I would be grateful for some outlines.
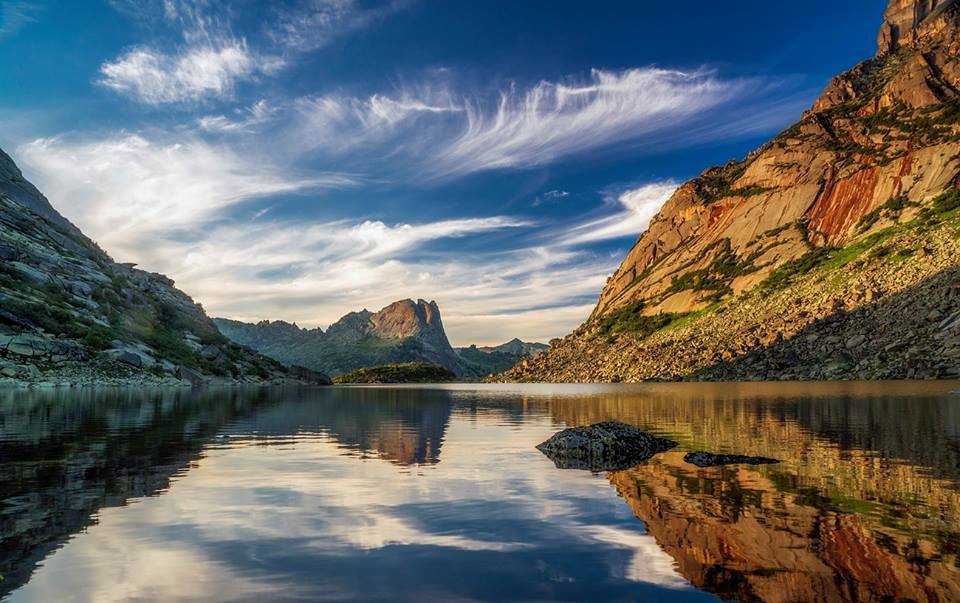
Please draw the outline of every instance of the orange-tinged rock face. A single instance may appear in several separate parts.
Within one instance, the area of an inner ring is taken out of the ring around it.
[[[642,300],[646,313],[692,311],[717,298],[746,292],[745,283],[755,284],[781,264],[807,252],[810,246],[793,244],[800,235],[811,245],[843,245],[864,234],[861,228],[863,218],[900,194],[918,204],[950,188],[960,172],[960,123],[956,109],[960,79],[960,5],[957,0],[892,0],[885,14],[880,55],[835,78],[802,121],[738,163],[710,169],[682,187],[669,199],[622,263],[601,294],[594,319]]]
[[[949,7],[955,4],[955,0],[891,0],[884,15],[884,21],[878,39],[879,53],[886,53],[893,52],[903,45],[914,43],[919,30]]]

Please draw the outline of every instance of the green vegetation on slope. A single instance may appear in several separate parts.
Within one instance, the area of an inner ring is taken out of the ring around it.
[[[895,224],[883,229],[843,247],[829,246],[815,248],[800,257],[785,263],[772,272],[757,288],[763,293],[784,288],[800,277],[820,268],[830,269],[845,266],[869,252],[873,258],[889,256],[892,261],[901,261],[914,251],[906,249],[893,249],[883,244],[898,234],[907,230],[923,230],[944,222],[956,220],[960,204],[960,189],[950,188],[931,200],[929,207],[924,207],[913,220],[902,224]],[[895,197],[883,207],[903,207],[903,201]]]
[[[597,327],[597,333],[601,336],[610,336],[622,333],[634,333],[643,338],[669,326],[676,321],[684,318],[687,314],[673,313],[662,313],[654,315],[642,315],[645,305],[643,301],[636,301],[620,309],[605,315],[598,320]]]
[[[359,369],[334,377],[333,382],[337,384],[383,383],[439,383],[456,381],[457,377],[453,372],[441,366],[427,363],[404,363],[402,364],[393,364]]]

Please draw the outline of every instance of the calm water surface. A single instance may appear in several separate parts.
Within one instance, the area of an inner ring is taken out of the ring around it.
[[[219,390],[0,391],[0,600],[11,601],[551,600],[757,600],[784,601],[901,600],[960,601],[960,406],[959,383],[767,384],[608,386],[469,386]],[[678,440],[680,447],[630,470],[601,474],[558,469],[533,447],[560,428],[615,418]],[[757,454],[784,459],[781,465],[698,469],[681,461],[691,448]]]

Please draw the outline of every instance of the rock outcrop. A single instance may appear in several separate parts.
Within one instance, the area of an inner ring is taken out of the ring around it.
[[[702,376],[714,378],[779,378],[789,367],[793,378],[887,378],[903,376],[944,376],[958,366],[953,358],[935,352],[930,366],[915,371],[890,369],[898,348],[919,350],[943,348],[934,336],[955,337],[906,317],[877,332],[868,318],[894,314],[884,308],[915,304],[931,316],[960,312],[960,302],[946,294],[952,282],[935,292],[935,300],[925,299],[928,284],[949,281],[959,264],[952,239],[960,203],[960,61],[960,9],[956,0],[892,0],[886,12],[877,55],[834,79],[799,122],[744,159],[709,169],[676,190],[609,280],[586,324],[546,353],[506,373],[505,380],[626,380]],[[817,336],[818,365],[805,367],[803,355]],[[731,361],[743,368],[751,353],[769,361],[747,370],[729,370]],[[677,347],[688,339],[696,341],[694,351]],[[861,334],[867,347],[846,343]],[[777,305],[763,299],[782,292]],[[866,290],[859,300],[851,300],[860,286]],[[741,315],[746,304],[753,310],[753,317]],[[813,374],[826,367],[838,368],[825,374]],[[700,339],[679,337],[696,331]],[[771,348],[783,357],[768,358]],[[724,323],[724,331],[710,325]]]
[[[75,385],[148,383],[186,385],[205,383],[268,382],[289,379],[288,371],[276,362],[233,344],[219,333],[202,308],[164,276],[137,269],[134,265],[117,263],[61,215],[37,189],[27,181],[8,155],[0,151],[0,384]]]
[[[538,445],[537,449],[553,461],[558,468],[567,469],[586,469],[594,472],[620,470],[635,466],[649,459],[656,454],[677,446],[676,442],[661,438],[619,421],[607,421],[591,425],[564,429]]]

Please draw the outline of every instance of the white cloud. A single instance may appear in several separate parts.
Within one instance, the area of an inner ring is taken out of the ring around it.
[[[500,343],[513,337],[542,340],[565,334],[586,319],[606,276],[616,267],[618,259],[551,248],[529,248],[473,255],[456,251],[426,253],[423,244],[452,236],[475,235],[520,226],[504,218],[494,218],[408,226],[386,227],[380,223],[330,224],[306,227],[280,223],[264,224],[255,229],[237,228],[213,230],[201,241],[166,249],[163,258],[182,258],[167,266],[179,284],[201,300],[213,314],[251,321],[281,317],[305,326],[327,326],[348,311],[364,308],[377,309],[397,299],[416,297],[435,299],[441,305],[449,337],[456,345]]]
[[[197,102],[209,99],[230,99],[238,84],[277,72],[298,54],[325,46],[337,37],[359,29],[400,9],[405,3],[397,1],[371,7],[362,6],[354,0],[303,0],[291,8],[274,9],[263,26],[266,35],[255,37],[253,45],[261,50],[254,50],[246,39],[234,36],[229,18],[233,12],[228,4],[212,1],[190,0],[155,0],[151,1],[113,0],[112,4],[118,10],[134,18],[149,29],[178,29],[182,42],[174,47],[157,43],[139,45],[101,66],[98,83],[150,105]],[[216,129],[218,119],[215,115],[209,125]]]
[[[403,8],[408,2],[396,0],[372,6],[364,6],[355,0],[302,0],[291,10],[281,11],[278,21],[268,27],[268,36],[281,46],[300,52],[309,52],[325,46],[346,33],[360,29]]]
[[[738,84],[719,80],[709,71],[684,72],[654,68],[642,68],[616,72],[593,69],[588,81],[570,84],[542,82],[520,94],[512,90],[501,93],[496,109],[490,113],[480,103],[467,103],[466,108],[467,124],[462,134],[452,141],[441,157],[444,172],[461,173],[486,169],[544,164],[572,152],[581,152],[675,126],[675,121],[731,99],[739,89]]]
[[[421,177],[441,179],[492,169],[532,167],[619,143],[654,146],[668,143],[675,146],[688,138],[700,143],[709,138],[710,125],[704,123],[707,110],[725,105],[756,87],[756,83],[744,80],[723,80],[709,70],[685,72],[650,67],[618,71],[592,70],[585,81],[541,82],[523,91],[512,85],[490,97],[480,92],[465,92],[447,83],[400,88],[394,94],[380,93],[363,98],[333,94],[298,99],[288,129],[288,137],[304,150],[316,150],[333,155],[360,154],[365,159],[403,156],[406,168]],[[689,128],[694,132],[690,137],[680,131]],[[737,136],[728,130],[723,137]]]
[[[264,100],[259,100],[248,108],[236,110],[233,118],[222,115],[212,115],[199,118],[197,122],[201,129],[211,132],[240,132],[249,133],[255,131],[256,127],[268,122],[276,115],[277,109]]]
[[[667,181],[647,184],[621,193],[616,199],[621,208],[617,213],[586,221],[569,228],[555,236],[565,245],[575,245],[623,237],[638,237],[648,226],[650,221],[679,186],[678,182]]]
[[[119,92],[128,94],[145,103],[153,105],[197,101],[210,97],[231,97],[237,83],[260,74],[269,74],[282,67],[283,63],[279,58],[259,56],[251,52],[243,41],[228,40],[220,43],[185,48],[174,54],[167,54],[146,47],[134,48],[116,59],[101,66],[102,78],[97,82]]]
[[[34,3],[28,2],[12,2],[9,1],[0,3],[0,40],[6,37],[16,35],[26,24],[37,21],[37,15],[40,11],[40,7]]]
[[[293,104],[293,112],[285,139],[295,143],[300,148],[336,155],[366,147],[388,148],[386,154],[391,155],[421,145],[435,151],[436,136],[442,134],[452,116],[463,113],[464,109],[455,103],[449,91],[434,91],[426,88],[415,93],[401,92],[396,98],[378,93],[366,98],[331,95],[299,98]],[[413,157],[409,159],[415,166],[419,158]],[[382,154],[380,150],[374,149],[371,154]]]
[[[546,203],[551,203],[570,196],[569,192],[561,190],[550,190],[536,197],[534,201],[531,205],[533,207],[538,207]]]
[[[189,139],[179,142],[159,142],[135,134],[121,134],[103,140],[73,141],[63,138],[42,138],[18,147],[18,156],[33,181],[50,197],[65,216],[112,252],[123,258],[136,258],[150,252],[162,237],[182,228],[203,228],[205,222],[232,205],[263,196],[312,189],[350,186],[354,183],[348,176],[334,174],[300,176],[255,157],[241,156],[227,147],[215,146],[198,139]]]

